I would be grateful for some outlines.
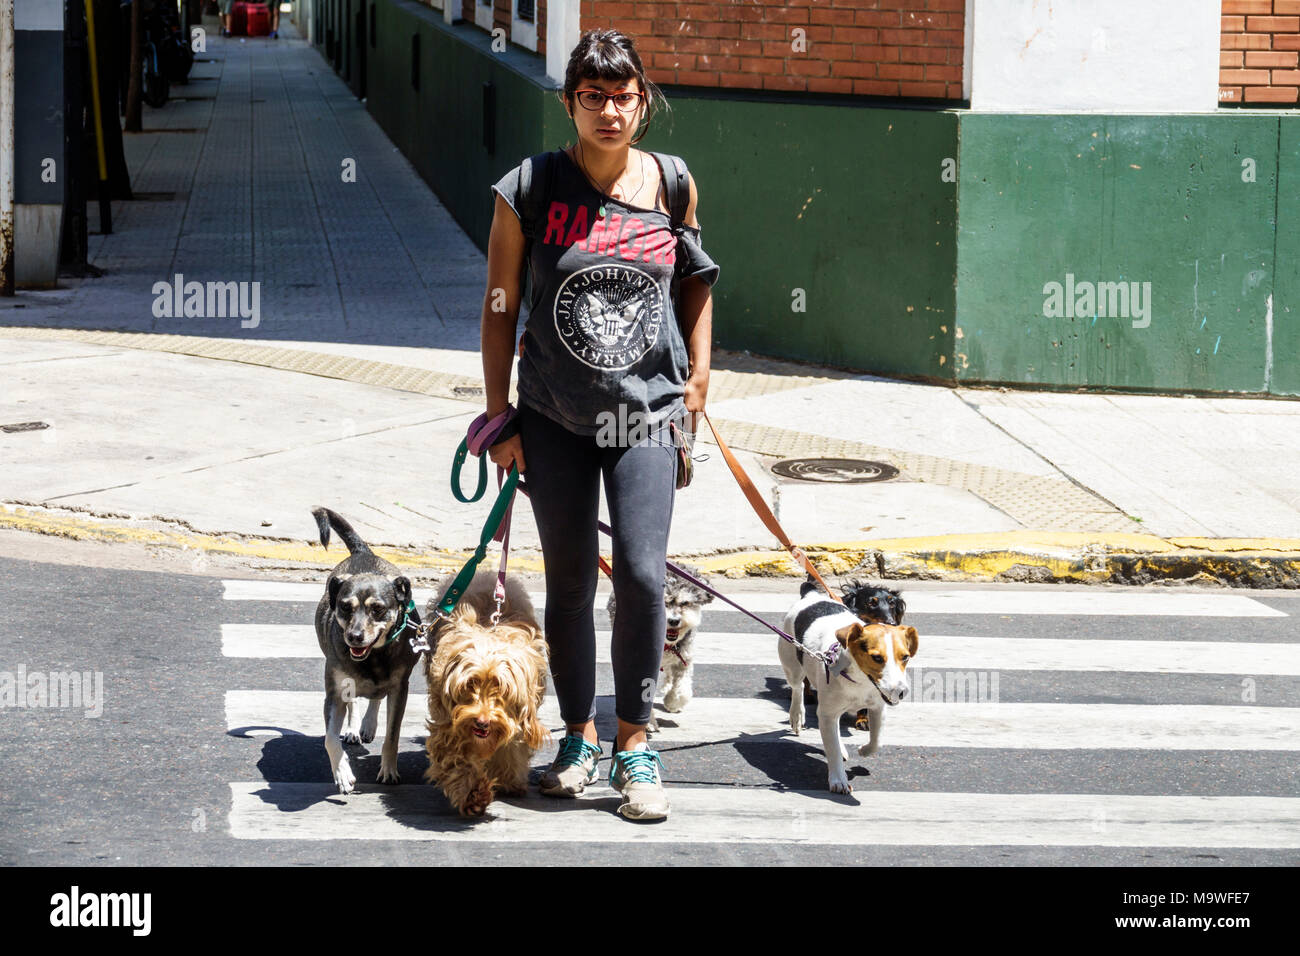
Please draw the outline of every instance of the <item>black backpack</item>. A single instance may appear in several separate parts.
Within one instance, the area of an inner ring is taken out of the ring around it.
[[[547,152],[530,157],[521,163],[519,192],[523,213],[534,226],[543,218],[547,198],[552,193],[555,153]],[[677,234],[684,221],[689,202],[689,178],[685,162],[678,156],[656,152],[650,153],[658,163],[665,186],[672,231]],[[523,264],[522,301],[531,302],[531,271],[529,267],[532,241],[530,237],[526,244]],[[670,290],[675,305],[677,301],[681,268],[684,262],[679,245],[675,271]]]

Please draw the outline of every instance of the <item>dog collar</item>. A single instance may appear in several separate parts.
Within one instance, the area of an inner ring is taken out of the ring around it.
[[[396,640],[398,636],[410,626],[410,614],[417,608],[413,599],[408,602],[403,614],[403,618],[400,624],[390,631],[382,646],[386,646]]]
[[[665,651],[671,651],[681,661],[684,666],[687,663],[679,650],[675,644],[665,642],[663,649]]]

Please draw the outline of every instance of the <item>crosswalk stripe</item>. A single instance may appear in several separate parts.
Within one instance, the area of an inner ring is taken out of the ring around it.
[[[1273,643],[1005,638],[922,634],[920,651],[912,667],[1021,671],[1030,670],[1109,672],[1238,674],[1256,676],[1300,676],[1300,644]],[[242,625],[222,624],[222,653],[226,657],[323,659],[312,625]],[[698,632],[693,643],[696,665],[751,665],[779,667],[775,637],[770,634]],[[610,663],[610,631],[597,631],[597,663]]]
[[[970,846],[1246,847],[1287,849],[1300,847],[1300,799],[1271,797],[941,793],[860,791],[838,798],[825,791],[786,791],[764,788],[670,786],[671,819],[657,826],[636,826],[614,814],[619,796],[607,787],[594,787],[575,801],[548,800],[537,795],[493,802],[487,818],[471,821],[455,817],[431,786],[362,784],[360,791],[342,797],[330,783],[230,782],[232,801],[229,824],[232,837],[251,840],[331,840],[344,839],[478,842],[701,843]]]
[[[1243,595],[1110,590],[1078,591],[960,590],[943,591],[921,590],[905,591],[908,614],[946,614],[1184,616],[1230,617],[1286,617],[1285,613]],[[323,583],[224,580],[224,600],[316,603],[323,592]],[[798,587],[792,584],[769,591],[728,595],[755,613],[785,613],[797,599]],[[429,590],[416,590],[415,597],[420,608],[435,594]],[[544,592],[529,592],[539,614],[545,606]],[[597,595],[597,607],[603,612],[608,593],[604,590]],[[724,603],[716,601],[708,609],[730,610]]]
[[[917,699],[888,710],[881,746],[1018,749],[1100,749],[1274,751],[1300,750],[1300,708],[1237,706],[1022,703],[949,703]],[[661,744],[709,741],[724,742],[747,736],[789,737],[788,701],[783,695],[779,701],[757,698],[695,698],[680,715],[656,710],[661,730],[654,740]],[[250,736],[323,735],[322,691],[230,690],[225,695],[227,729]],[[402,725],[403,737],[423,736],[427,709],[419,698],[410,700]],[[552,731],[562,729],[556,698],[548,696],[542,710],[542,720]],[[613,721],[613,698],[598,697],[598,721]],[[800,739],[820,748],[820,735],[806,727]],[[387,718],[380,716],[381,734]]]

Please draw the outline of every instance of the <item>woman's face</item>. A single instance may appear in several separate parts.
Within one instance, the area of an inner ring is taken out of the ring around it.
[[[614,98],[606,97],[602,106],[591,110],[582,104],[583,90],[598,90],[611,94],[623,93],[638,94],[642,92],[639,81],[634,77],[627,80],[609,81],[586,79],[580,81],[571,101],[570,110],[584,147],[595,149],[626,149],[634,136],[646,108],[643,95],[631,100],[624,99],[622,105],[630,108],[625,113]],[[588,96],[593,103],[596,97]]]

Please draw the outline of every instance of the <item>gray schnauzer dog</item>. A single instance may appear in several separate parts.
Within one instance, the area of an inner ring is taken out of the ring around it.
[[[701,623],[703,606],[713,600],[713,595],[668,570],[666,574],[664,597],[666,620],[660,683],[664,709],[671,714],[681,712],[692,698],[693,654],[694,637]],[[701,581],[712,583],[703,573],[690,565],[682,565],[683,569]],[[616,603],[612,592],[606,606],[612,627],[615,619]],[[653,710],[646,729],[651,732],[659,731]]]

